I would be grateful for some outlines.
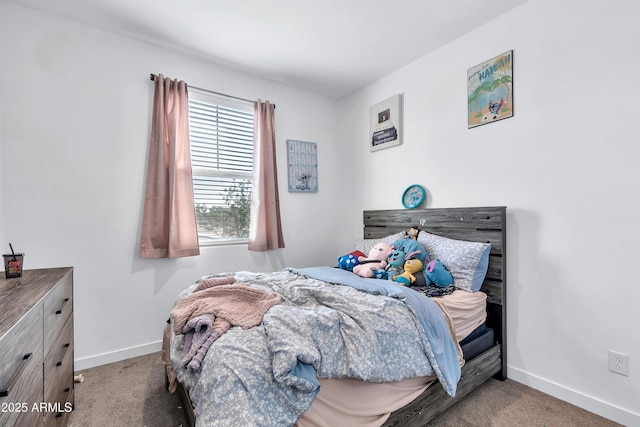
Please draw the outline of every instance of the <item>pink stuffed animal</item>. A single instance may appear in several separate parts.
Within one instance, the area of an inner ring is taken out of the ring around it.
[[[353,272],[359,276],[367,278],[372,278],[376,270],[385,268],[387,264],[387,259],[392,250],[390,246],[383,242],[379,242],[370,251],[367,257],[359,257],[359,264],[353,268]]]

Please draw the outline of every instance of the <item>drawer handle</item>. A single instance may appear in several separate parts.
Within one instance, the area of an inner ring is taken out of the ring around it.
[[[66,304],[69,300],[69,298],[65,298],[61,305],[59,309],[56,310],[55,314],[57,315],[61,314]]]
[[[65,357],[70,346],[70,343],[67,343],[63,345],[63,351],[62,356],[56,364],[56,366],[61,366]]]
[[[25,368],[29,361],[33,353],[29,353],[24,355],[22,359],[18,363],[18,364],[14,369],[7,382],[7,383],[0,388],[0,397],[4,397],[8,396],[10,391],[14,386],[16,382],[20,377],[22,372]]]
[[[65,409],[66,407],[66,403],[68,402],[68,398],[71,390],[70,388],[65,388],[64,393],[65,391],[65,396],[63,401],[64,403]],[[57,412],[56,414],[56,418],[58,418],[64,415],[64,413],[62,412]]]

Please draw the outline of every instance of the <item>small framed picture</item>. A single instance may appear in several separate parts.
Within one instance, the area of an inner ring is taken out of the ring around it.
[[[369,142],[371,151],[375,151],[391,147],[396,146],[402,143],[402,96],[398,94],[389,98],[370,107],[370,127]]]

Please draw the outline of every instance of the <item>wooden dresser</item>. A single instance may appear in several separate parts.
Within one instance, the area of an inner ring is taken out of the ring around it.
[[[5,279],[4,272],[0,273],[0,426],[65,426],[74,403],[73,328],[73,267],[25,270],[21,278]]]

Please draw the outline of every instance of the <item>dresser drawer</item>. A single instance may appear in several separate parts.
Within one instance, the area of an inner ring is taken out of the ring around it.
[[[74,390],[72,387],[68,387],[61,391],[55,400],[55,403],[50,403],[51,406],[49,411],[44,414],[44,425],[48,427],[59,426],[66,426],[67,424],[68,418],[73,408]]]
[[[44,359],[44,391],[45,401],[52,402],[61,401],[61,395],[66,388],[73,387],[73,355],[74,351],[72,318],[69,318],[65,324],[58,338],[53,344],[51,349]]]
[[[35,425],[40,423],[42,419],[42,414],[31,410],[34,404],[39,404],[43,399],[43,390],[42,386],[43,376],[42,370],[43,362],[43,335],[42,331],[43,313],[42,303],[38,303],[29,310],[0,340],[0,404],[3,409],[0,413],[0,425]]]
[[[73,290],[72,275],[67,273],[60,281],[44,298],[44,351],[47,355],[51,350],[53,344],[57,338],[66,322],[73,312]]]

